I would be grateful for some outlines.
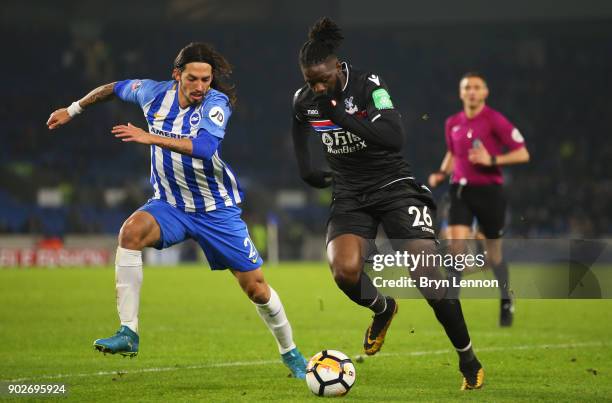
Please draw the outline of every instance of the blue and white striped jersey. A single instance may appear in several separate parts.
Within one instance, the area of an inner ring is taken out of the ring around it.
[[[150,181],[154,190],[154,199],[161,199],[186,212],[199,212],[210,211],[227,206],[238,205],[244,198],[237,180],[229,166],[221,160],[218,148],[210,160],[189,156],[151,145],[151,174]],[[232,112],[228,97],[223,93],[211,88],[199,105],[194,105],[184,109],[178,103],[177,81],[126,80],[115,83],[114,92],[120,99],[140,105],[147,121],[150,132],[159,136],[196,139],[200,136],[215,136],[220,140],[224,137],[227,124]]]

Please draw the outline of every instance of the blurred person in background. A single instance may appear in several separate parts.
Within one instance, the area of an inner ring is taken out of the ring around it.
[[[484,235],[488,262],[499,282],[501,295],[499,326],[511,326],[513,321],[514,305],[510,294],[508,266],[503,258],[501,237],[503,237],[507,204],[503,188],[502,166],[525,163],[529,161],[530,157],[523,138],[519,130],[500,113],[485,104],[489,93],[487,83],[483,75],[475,72],[468,72],[460,79],[459,92],[463,105],[462,111],[449,117],[445,124],[445,134],[447,150],[439,171],[431,174],[428,181],[432,188],[437,186],[450,176],[450,202],[447,233],[454,253],[462,253],[465,249],[465,240],[473,238],[473,221],[477,220],[479,229]],[[450,271],[450,276],[461,276],[460,271]]]

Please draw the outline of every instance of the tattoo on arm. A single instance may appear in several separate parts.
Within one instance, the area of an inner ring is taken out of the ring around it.
[[[113,83],[106,84],[96,88],[83,97],[79,102],[79,104],[82,108],[86,108],[89,106],[99,102],[104,102],[114,98],[114,87],[117,82],[111,82]]]

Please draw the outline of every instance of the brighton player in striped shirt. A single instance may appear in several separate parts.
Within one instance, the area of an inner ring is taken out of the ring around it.
[[[503,259],[501,238],[504,232],[506,202],[503,192],[503,179],[501,166],[525,163],[529,161],[529,155],[523,137],[517,128],[500,113],[485,104],[489,93],[486,81],[482,75],[474,72],[464,74],[460,81],[460,97],[463,103],[463,110],[446,120],[445,131],[447,150],[439,171],[431,174],[429,178],[429,185],[435,188],[451,174],[449,224],[449,235],[453,249],[458,253],[466,249],[463,240],[471,238],[473,220],[476,218],[480,229],[486,237],[487,258],[500,284],[501,297],[500,318],[500,326],[512,326],[514,308],[510,293],[508,267]],[[460,272],[450,274],[460,276]]]
[[[261,268],[263,263],[249,236],[247,227],[241,218],[241,210],[238,206],[243,196],[235,175],[219,155],[219,147],[222,142],[235,98],[233,87],[223,81],[231,72],[231,67],[224,57],[211,46],[203,43],[191,43],[181,50],[175,60],[171,81],[129,80],[110,83],[99,87],[68,107],[54,111],[46,124],[52,130],[65,124],[93,104],[115,98],[138,104],[142,109],[148,125],[148,132],[130,124],[113,126],[112,133],[124,142],[132,142],[149,145],[151,152],[151,182],[154,192],[153,197],[125,221],[119,233],[116,261],[117,306],[122,326],[113,337],[95,340],[94,347],[101,352],[133,356],[138,353],[138,313],[142,276],[142,250],[146,247],[165,248],[189,238],[195,239],[203,250],[212,269],[230,269],[244,291],[255,305],[257,311],[276,339],[282,359],[295,377],[304,378],[306,361],[294,344],[292,330],[278,295],[265,281]]]

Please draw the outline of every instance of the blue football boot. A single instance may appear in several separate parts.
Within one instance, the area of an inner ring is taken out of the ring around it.
[[[304,379],[306,374],[306,369],[307,361],[296,347],[288,352],[281,355],[282,360],[285,365],[290,369],[292,376],[298,379]]]
[[[138,354],[139,342],[139,336],[128,327],[122,325],[115,335],[111,337],[95,340],[93,344],[96,350],[105,353],[115,354],[118,353],[124,356],[134,357]]]

